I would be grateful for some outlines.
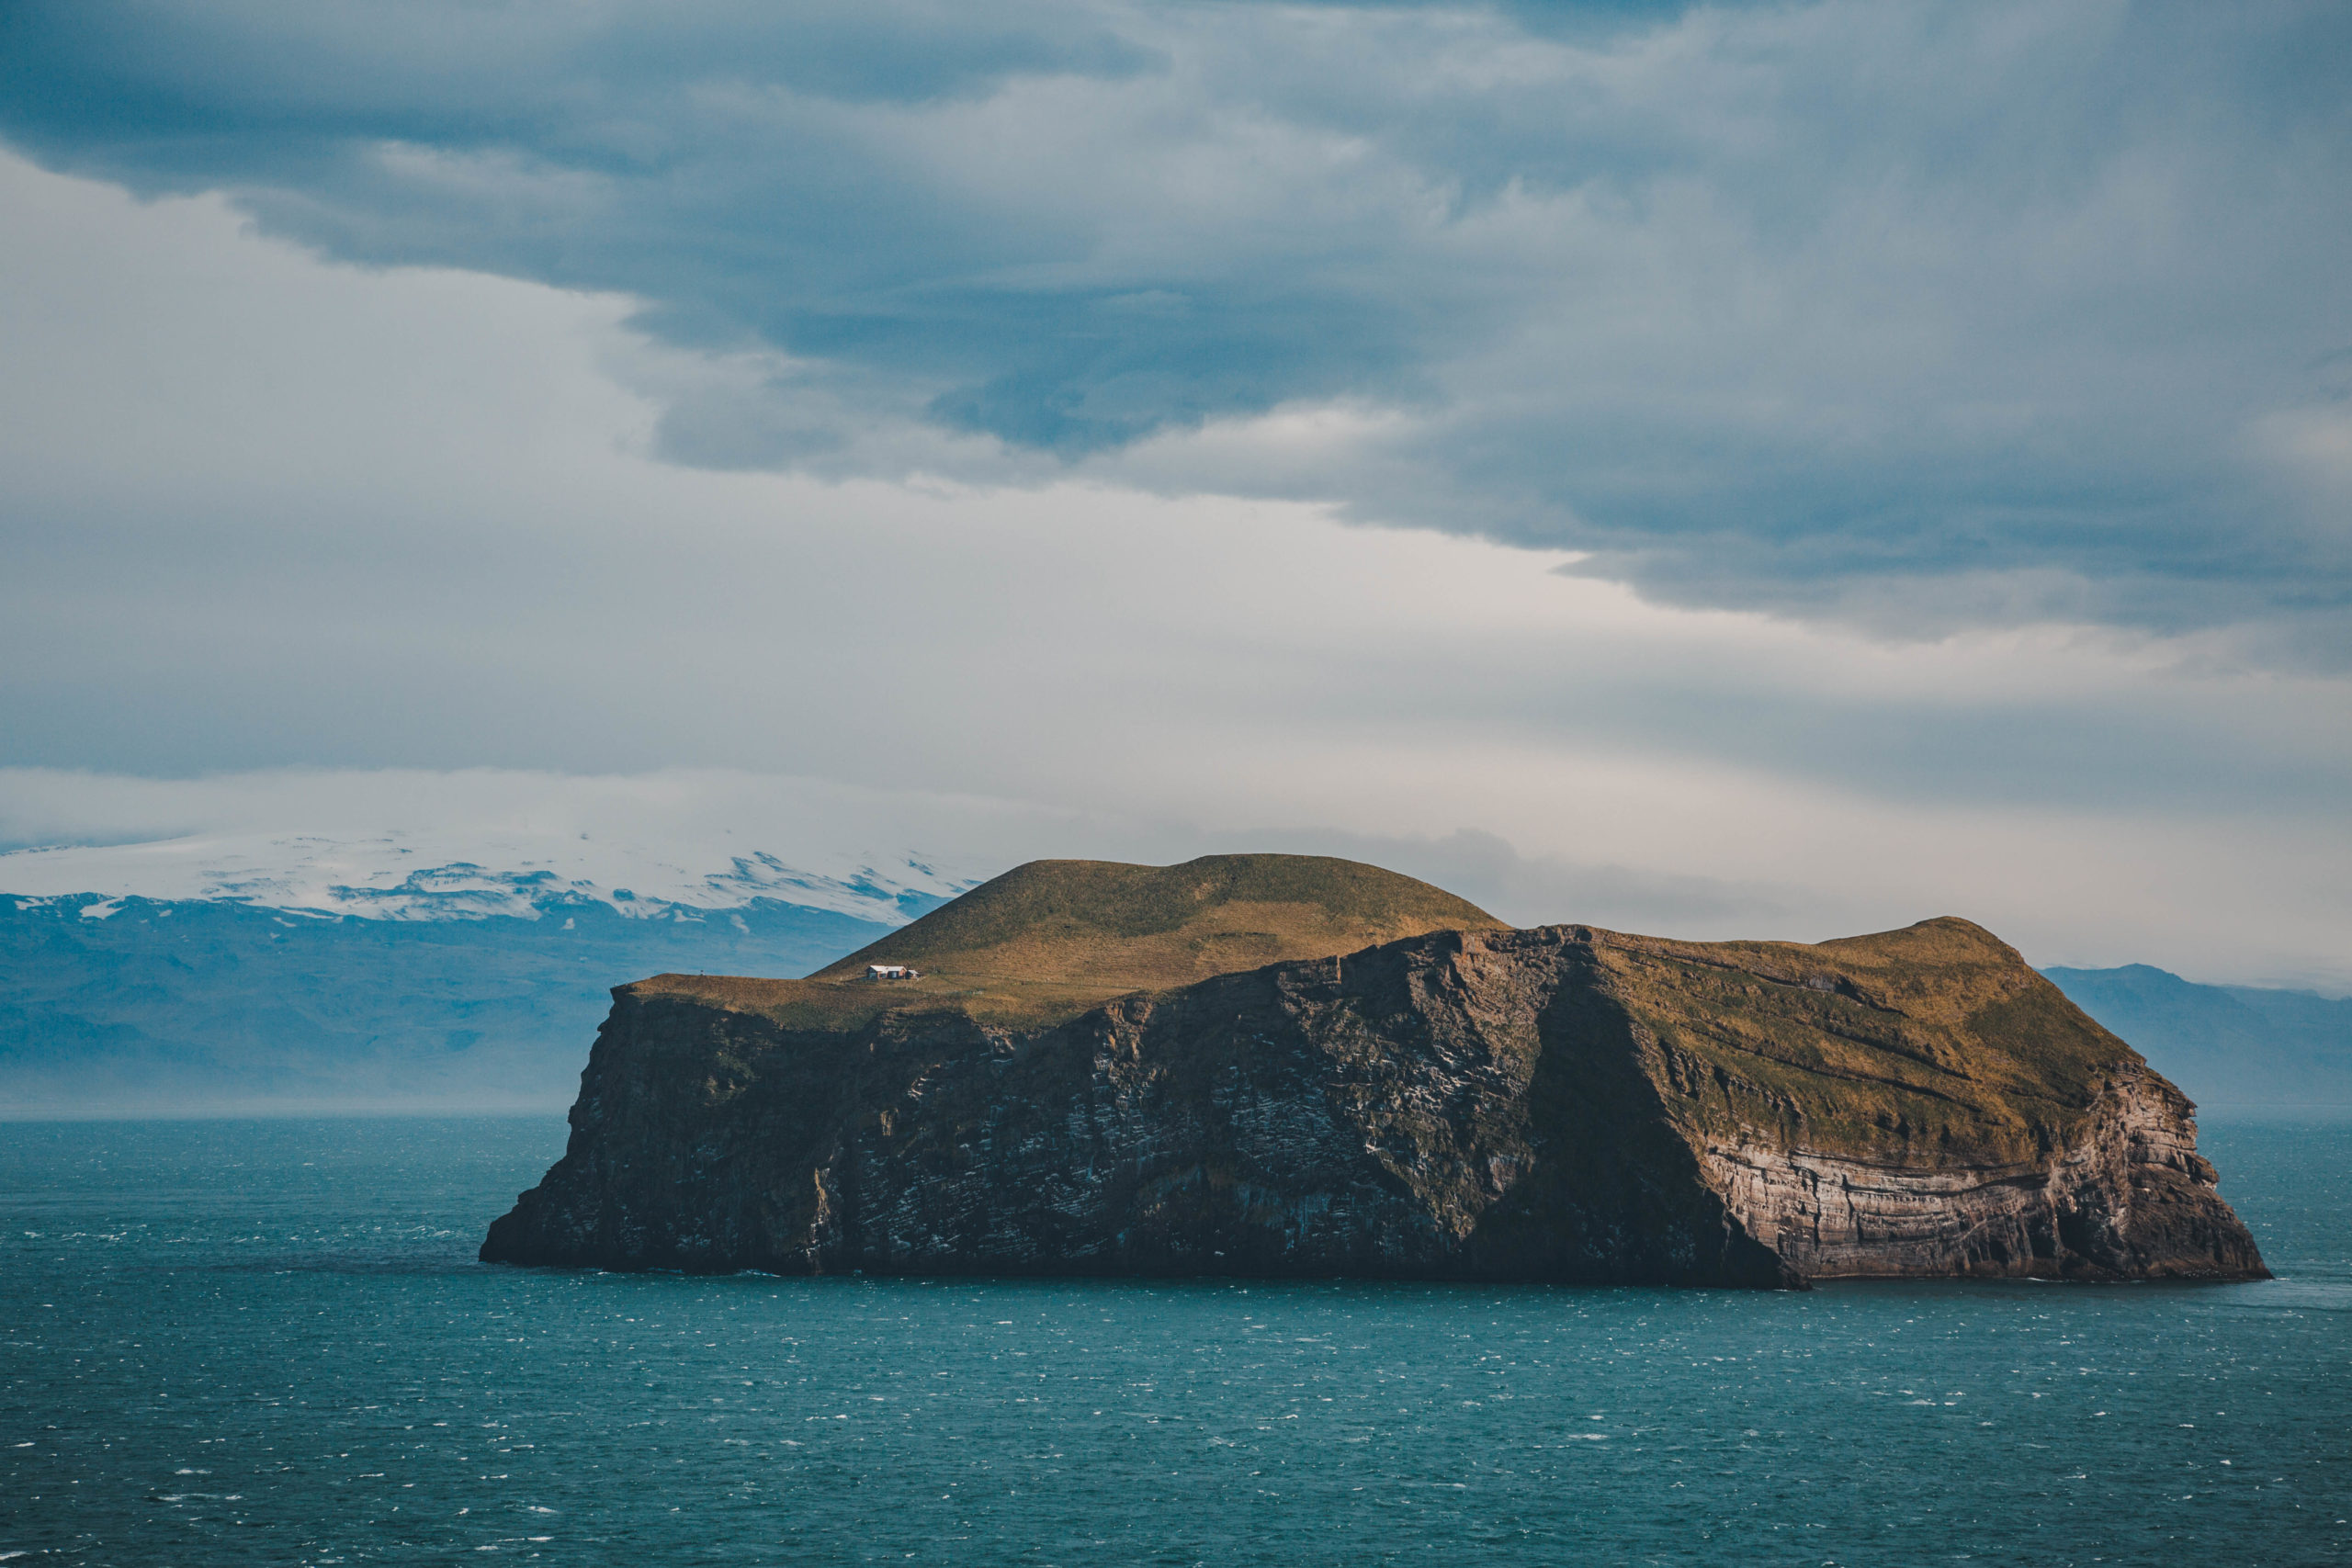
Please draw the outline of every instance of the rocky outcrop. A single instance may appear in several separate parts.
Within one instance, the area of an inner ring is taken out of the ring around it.
[[[2078,1135],[2041,1159],[1984,1165],[1949,1160],[1926,1167],[1863,1160],[1804,1148],[1707,1142],[1700,1157],[1709,1181],[1745,1225],[1804,1278],[2001,1276],[2098,1279],[2260,1277],[2264,1272],[2250,1238],[2218,1197],[2214,1169],[2194,1152],[2193,1107],[2154,1074],[2124,1069],[2105,1084]]]
[[[808,984],[664,976],[619,989],[583,1078],[566,1156],[489,1232],[488,1261],[707,1271],[1343,1276],[1789,1286],[1833,1275],[2259,1278],[2262,1261],[2195,1148],[2189,1103],[1997,942],[1962,920],[1836,944],[1672,943],[1579,927],[1431,932],[1340,958],[1296,962],[1114,998],[1060,1021],[1012,1028],[934,998],[835,1020],[806,1002]]]

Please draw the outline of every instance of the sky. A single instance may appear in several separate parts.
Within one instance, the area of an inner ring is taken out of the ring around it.
[[[1234,848],[1347,853],[1440,880],[1512,919],[1811,940],[1957,912],[2048,964],[2156,963],[2201,980],[2352,987],[2352,13],[2336,5],[1416,6],[458,3],[15,3],[0,21],[0,847],[401,831],[455,846],[608,828],[684,866],[745,840],[789,860],[921,856],[978,876],[1039,853],[1159,860]]]

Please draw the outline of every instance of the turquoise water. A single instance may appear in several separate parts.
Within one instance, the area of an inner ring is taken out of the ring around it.
[[[482,1120],[18,1124],[0,1132],[0,1549],[9,1562],[143,1564],[392,1562],[788,1563],[2325,1563],[2352,1554],[2352,1129],[2218,1125],[2204,1141],[2281,1280],[2233,1287],[1833,1286],[1807,1294],[1340,1284],[956,1282],[630,1277],[488,1269],[470,1261],[483,1226],[560,1151],[560,1122]]]

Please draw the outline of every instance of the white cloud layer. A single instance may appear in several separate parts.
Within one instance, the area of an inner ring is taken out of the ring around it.
[[[737,839],[786,859],[922,853],[970,875],[1047,852],[1160,860],[1251,847],[1349,852],[1433,877],[1518,920],[1575,919],[1692,935],[1828,936],[1951,912],[1982,919],[2044,963],[2154,962],[2200,979],[2352,984],[2351,692],[2343,679],[2249,660],[2229,635],[2159,637],[2056,622],[1894,641],[1740,611],[1668,609],[1572,570],[1577,558],[1452,535],[1352,528],[1325,504],[1187,494],[1064,473],[990,485],[685,468],[663,459],[652,378],[727,375],[628,326],[630,302],[461,272],[329,265],[249,231],[222,197],[154,200],[0,162],[0,838],[13,843],[411,833],[455,858],[526,818],[612,832],[690,879],[723,870]],[[1386,417],[1374,412],[1280,415],[1245,438],[1312,446]],[[2294,429],[2278,436],[2326,472],[2331,436]]]
[[[721,0],[569,6],[419,0],[399,13],[332,0],[27,0],[0,12],[0,135],[47,164],[152,192],[219,192],[269,230],[348,261],[454,267],[624,299],[644,333],[706,363],[640,364],[656,451],[676,462],[894,482],[919,472],[986,487],[1071,478],[1168,495],[1237,494],[1581,554],[1578,569],[1678,604],[1758,608],[1902,636],[2053,620],[2156,630],[2234,627],[2240,658],[2339,669],[2352,661],[2352,549],[2339,450],[2352,303],[2339,278],[2352,238],[2352,98],[2341,86],[2352,15],[2330,0],[2232,6],[2082,0],[1826,0],[1756,6],[1156,4],[1153,0],[1010,0],[975,12],[918,0],[770,6]]]

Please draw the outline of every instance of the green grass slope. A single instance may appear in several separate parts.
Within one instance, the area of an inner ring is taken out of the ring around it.
[[[1691,1112],[1719,1137],[1777,1125],[1788,1144],[1896,1164],[2028,1162],[2077,1129],[2102,1079],[2143,1065],[2132,1048],[2082,1012],[2007,945],[1974,923],[1947,916],[1898,931],[1813,944],[1748,942],[1696,944],[1608,934],[1600,950],[1633,1012],[1654,1031]]]

